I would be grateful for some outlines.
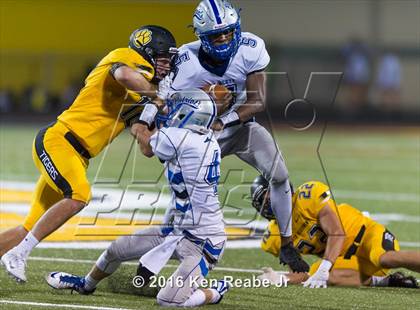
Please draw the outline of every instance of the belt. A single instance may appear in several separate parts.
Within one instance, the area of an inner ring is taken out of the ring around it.
[[[364,226],[363,224],[359,231],[352,244],[347,251],[344,256],[344,259],[350,259],[356,252],[359,246],[365,232],[366,228],[365,224]]]
[[[80,155],[87,159],[90,159],[91,157],[91,156],[88,151],[77,139],[71,132],[67,132],[64,136],[65,138],[73,147]]]

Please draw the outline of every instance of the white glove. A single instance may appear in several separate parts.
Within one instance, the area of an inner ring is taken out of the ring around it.
[[[171,72],[163,79],[159,82],[158,88],[157,95],[160,99],[165,100],[169,97],[172,90],[171,85],[172,87],[173,79],[173,73]]]
[[[270,267],[264,267],[262,268],[263,274],[260,275],[256,278],[262,281],[268,279],[271,285],[276,285],[282,283],[284,283],[284,279],[280,278],[285,276],[276,272]]]
[[[315,288],[326,288],[327,286],[327,282],[329,278],[329,271],[332,267],[332,263],[330,261],[323,259],[318,269],[309,279],[302,283],[304,287]]]

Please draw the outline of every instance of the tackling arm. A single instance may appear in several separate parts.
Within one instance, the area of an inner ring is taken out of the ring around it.
[[[147,124],[143,123],[136,123],[132,125],[131,129],[131,133],[136,139],[140,147],[141,152],[147,157],[152,157],[154,154],[152,148],[150,144],[150,138],[154,133],[157,129],[151,130],[149,130]]]
[[[156,98],[156,93],[157,87],[146,79],[141,72],[135,70],[126,65],[119,63],[113,65],[111,69],[111,73],[117,82],[127,89],[140,93],[147,96],[151,98]]]

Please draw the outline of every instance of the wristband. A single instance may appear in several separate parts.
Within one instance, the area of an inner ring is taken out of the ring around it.
[[[241,124],[238,113],[235,111],[233,111],[229,113],[218,118],[219,121],[222,122],[222,123],[225,128],[230,127]]]
[[[319,266],[318,270],[324,270],[329,271],[331,269],[332,265],[333,264],[329,261],[325,259],[324,258],[321,262],[320,266]]]
[[[142,122],[146,123],[149,127],[154,123],[155,117],[158,112],[158,109],[156,105],[151,103],[149,103],[145,105],[143,110],[139,118],[139,121]]]

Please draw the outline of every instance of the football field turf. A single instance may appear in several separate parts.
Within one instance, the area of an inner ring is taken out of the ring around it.
[[[335,198],[339,202],[346,202],[363,211],[368,211],[373,218],[386,225],[389,230],[394,233],[404,249],[420,250],[420,134],[418,128],[380,127],[355,128],[329,125],[320,146],[319,153]],[[53,306],[61,304],[133,309],[146,309],[157,307],[154,298],[139,295],[153,295],[154,291],[142,292],[131,286],[131,280],[136,268],[135,264],[125,265],[111,278],[103,282],[92,297],[51,290],[42,279],[47,272],[59,270],[85,275],[102,250],[93,249],[49,249],[41,248],[34,251],[28,264],[28,283],[22,286],[15,283],[0,271],[0,308],[17,309],[46,307],[45,303]],[[419,290],[409,290],[391,288],[371,289],[332,288],[315,290],[305,289],[298,285],[279,288],[233,288],[219,305],[210,307],[217,309],[307,309],[315,308],[330,309],[405,309],[418,308],[420,301]],[[88,173],[89,179],[101,188],[125,188],[136,183],[157,190],[166,183],[161,176],[163,166],[155,159],[147,159],[137,153],[135,144],[130,153],[131,139],[125,133],[113,142],[110,148],[91,162]],[[322,131],[321,127],[312,128],[308,131],[298,132],[286,127],[276,129],[276,137],[286,159],[291,179],[295,186],[310,180],[327,181],[318,157],[317,150]],[[31,154],[32,140],[40,126],[4,126],[0,127],[1,172],[0,181],[36,183],[38,174],[32,162]],[[249,185],[258,173],[232,155],[222,160],[222,173],[220,189],[220,199],[225,205],[225,216],[228,220],[239,219],[245,223],[255,218],[248,198]],[[283,269],[275,258],[257,248],[237,249],[228,248],[222,260],[217,269],[210,274],[210,278],[229,276],[236,278],[251,278],[262,266],[270,266],[277,270]],[[2,190],[0,230],[5,228],[4,211],[10,212],[14,205],[7,199],[11,193]],[[169,274],[175,267],[164,269],[164,274]],[[10,304],[16,302],[31,302],[35,304]]]

